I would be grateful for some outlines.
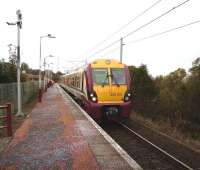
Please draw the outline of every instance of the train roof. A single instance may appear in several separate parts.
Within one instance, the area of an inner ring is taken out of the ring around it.
[[[91,63],[91,67],[120,67],[118,68],[123,67],[126,65],[117,60],[113,59],[98,59],[96,60]]]
[[[63,77],[72,75],[77,74],[81,74],[84,70],[85,69],[81,68],[77,70],[75,70],[72,72],[66,74],[61,77]]]
[[[111,67],[116,68],[124,68],[126,65],[122,63],[118,60],[114,59],[97,59],[92,62],[88,63],[88,64],[92,64],[91,65],[92,68],[96,68],[109,67],[113,68]],[[83,72],[86,68],[89,65],[86,65],[82,68],[77,69],[79,70],[75,70],[70,73],[64,75],[63,77],[70,75],[78,74]]]

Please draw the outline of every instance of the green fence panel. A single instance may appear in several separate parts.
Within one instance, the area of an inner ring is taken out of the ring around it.
[[[16,112],[17,110],[17,83],[9,83],[5,84],[0,84],[0,105],[2,105],[8,102],[12,103],[12,111]],[[24,105],[28,102],[34,97],[37,96],[39,85],[38,81],[27,81],[29,82],[25,82],[21,83],[21,91],[22,101],[22,105]]]

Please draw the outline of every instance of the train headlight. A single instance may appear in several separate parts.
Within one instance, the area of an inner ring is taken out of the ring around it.
[[[129,101],[131,99],[127,96],[125,96],[124,100],[127,101]]]
[[[97,101],[97,96],[95,91],[94,91],[90,93],[89,96],[89,97],[91,101],[96,103]]]
[[[127,91],[124,96],[124,101],[127,102],[131,100],[131,95],[132,97],[131,92]]]
[[[92,97],[92,101],[95,102],[97,101],[97,98],[96,97]]]

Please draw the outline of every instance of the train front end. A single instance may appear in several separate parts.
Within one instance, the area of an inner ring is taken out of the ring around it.
[[[128,67],[120,62],[115,60],[105,60],[101,59],[103,60],[97,60],[92,63],[91,64],[89,70],[90,75],[91,89],[89,90],[88,97],[90,101],[90,107],[89,112],[91,116],[97,119],[102,119],[103,117],[110,118],[119,116],[128,118],[130,114],[131,110],[131,99],[132,95],[130,89],[130,77],[128,69]]]

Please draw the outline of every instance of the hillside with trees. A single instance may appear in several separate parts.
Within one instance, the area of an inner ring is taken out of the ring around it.
[[[0,83],[12,83],[17,82],[17,68],[16,63],[11,57],[9,61],[10,62],[5,62],[4,59],[1,59],[0,62]],[[30,68],[28,64],[24,62],[22,63],[21,64],[21,82],[29,81],[31,76],[34,76],[36,81],[37,80],[38,80],[39,71],[38,69],[34,69]],[[58,81],[61,75],[63,75],[64,74],[59,71],[57,73],[53,73],[53,71],[49,70],[50,71],[52,75],[52,79],[55,81]],[[44,75],[44,71],[42,71],[41,74]]]
[[[176,70],[165,76],[159,76],[154,78],[149,74],[146,66],[142,65],[139,67],[130,66],[129,68],[133,84],[132,88],[133,96],[133,107],[134,111],[146,118],[150,119],[155,122],[161,120],[168,122],[170,126],[190,135],[194,138],[200,138],[200,58],[197,58],[192,64],[192,66],[187,73],[184,69],[180,68]]]

